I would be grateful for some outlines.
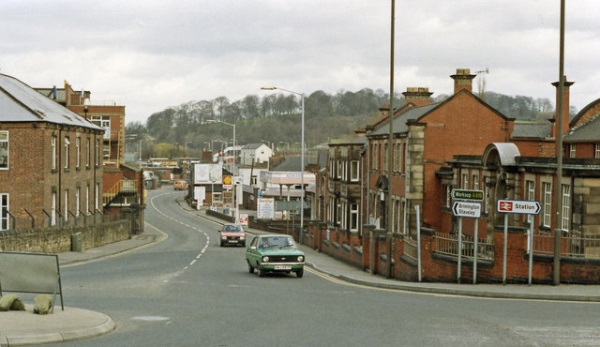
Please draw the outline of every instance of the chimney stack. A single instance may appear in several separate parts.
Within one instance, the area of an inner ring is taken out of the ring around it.
[[[431,96],[434,93],[429,92],[429,88],[421,87],[408,87],[406,91],[402,93],[405,98],[405,103],[411,103],[418,107],[428,105],[432,103]]]
[[[470,73],[470,69],[466,68],[459,68],[456,70],[456,74],[450,76],[454,81],[454,95],[464,89],[472,93],[472,80],[477,76]]]
[[[575,83],[567,81],[567,77],[564,75],[564,84],[562,100],[562,109],[563,107],[562,116],[562,125],[561,134],[564,135],[569,131],[570,125],[570,86]],[[557,108],[553,117],[554,123],[554,127],[553,134],[555,138],[557,134],[558,119],[559,91],[559,82],[555,82],[551,84],[556,87],[556,108]]]

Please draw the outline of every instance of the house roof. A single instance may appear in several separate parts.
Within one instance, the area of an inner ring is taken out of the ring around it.
[[[85,127],[103,131],[104,129],[94,124],[85,118],[69,110],[17,79],[8,75],[0,74],[0,122],[44,122]]]
[[[261,146],[265,146],[268,147],[268,146],[262,143],[250,143],[252,144],[247,144],[242,147],[242,149],[247,150],[257,149],[261,147]]]
[[[552,124],[548,121],[514,121],[514,129],[512,134],[512,138],[546,138],[551,136]]]
[[[426,106],[416,107],[410,108],[398,116],[394,117],[392,124],[394,133],[402,133],[408,131],[407,120],[413,120],[418,119],[432,110],[437,107],[440,103],[434,103]],[[389,123],[385,123],[385,124],[376,129],[372,132],[367,134],[366,136],[375,136],[380,135],[389,134]]]
[[[600,115],[597,115],[579,126],[573,129],[568,133],[564,137],[564,142],[600,142]]]
[[[286,156],[283,162],[272,169],[272,171],[284,171],[288,172],[293,171],[302,171],[301,168],[302,167],[301,162],[301,156]],[[305,167],[311,164],[318,164],[318,156],[309,155],[305,155],[304,162]]]

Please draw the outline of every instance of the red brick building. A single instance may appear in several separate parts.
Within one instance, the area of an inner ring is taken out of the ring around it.
[[[0,193],[2,205],[2,217],[1,230],[49,226],[61,223],[68,223],[81,217],[102,210],[103,174],[102,156],[101,154],[104,130],[79,115],[52,101],[24,83],[10,76],[0,74]]]

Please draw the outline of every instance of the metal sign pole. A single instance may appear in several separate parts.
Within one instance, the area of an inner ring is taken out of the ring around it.
[[[474,234],[474,249],[473,270],[473,284],[476,284],[477,270],[478,249],[478,222],[479,218],[475,219]]]
[[[529,229],[529,267],[528,280],[528,284],[531,285],[532,283],[532,278],[533,258],[533,239],[534,235],[533,231],[533,220],[532,215],[529,215],[530,228]]]
[[[421,261],[421,237],[420,218],[419,205],[414,206],[416,210],[417,230],[417,252],[418,274],[418,281],[420,282],[422,281],[421,266],[422,266]]]
[[[504,214],[504,235],[503,256],[503,284],[506,285],[507,269],[507,249],[508,229],[508,214]]]
[[[461,270],[462,250],[462,217],[458,217],[458,250],[457,271],[457,283],[460,283],[461,274]]]

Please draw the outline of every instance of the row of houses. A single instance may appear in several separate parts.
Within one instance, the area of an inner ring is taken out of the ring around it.
[[[329,143],[328,165],[318,173],[315,191],[310,196],[314,222],[309,232],[315,238],[307,240],[323,251],[373,272],[408,280],[423,278],[430,281],[469,280],[479,266],[479,272],[472,279],[487,282],[524,282],[528,280],[540,283],[556,282],[599,283],[600,265],[600,99],[589,104],[569,120],[569,93],[573,82],[555,83],[557,103],[563,107],[563,119],[559,122],[556,114],[548,120],[521,121],[505,116],[472,92],[472,81],[475,76],[469,69],[458,69],[452,76],[455,92],[445,101],[434,103],[428,88],[406,88],[404,105],[394,108],[391,124],[388,107],[383,107],[371,123],[357,131],[357,138],[349,143]],[[453,211],[452,191],[457,189],[483,191],[480,218],[462,218]],[[498,200],[534,201],[540,204],[539,214],[508,214],[498,211]],[[564,160],[557,162],[557,136],[562,133]],[[393,162],[388,162],[389,145]],[[508,256],[502,249],[508,243]],[[533,265],[527,262],[531,254]]]
[[[141,232],[143,216],[143,188],[140,170],[124,165],[124,142],[125,108],[116,104],[100,105],[90,104],[90,91],[75,91],[65,80],[63,88],[33,88],[14,77],[0,74],[0,186],[1,216],[0,231],[34,229],[95,224],[110,219],[123,219],[123,212],[136,205],[134,226]]]

